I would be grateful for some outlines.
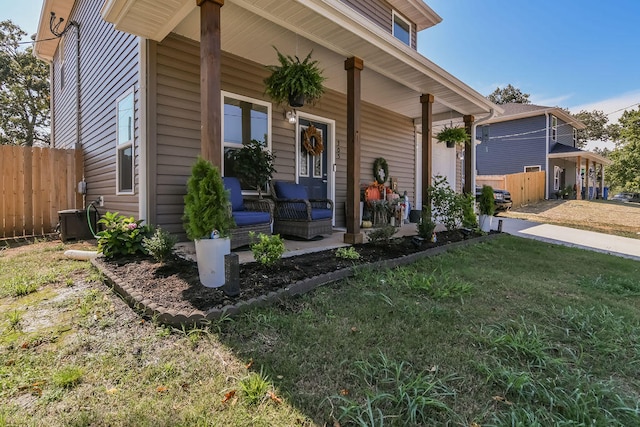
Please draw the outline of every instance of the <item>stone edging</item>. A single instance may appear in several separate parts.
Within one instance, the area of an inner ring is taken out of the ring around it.
[[[126,282],[113,275],[108,271],[102,269],[93,258],[90,263],[106,276],[115,291],[133,308],[163,324],[179,327],[184,326],[205,326],[218,319],[228,316],[234,316],[253,308],[267,305],[288,297],[303,294],[323,285],[352,276],[357,268],[361,269],[362,265],[346,268],[317,276],[298,282],[287,287],[258,297],[228,305],[220,309],[216,308],[204,312],[200,310],[194,310],[190,312],[178,312],[156,304],[148,300],[143,300],[141,295]],[[428,249],[424,251],[393,259],[380,261],[368,265],[373,268],[392,268],[408,264],[423,258],[439,254],[461,247],[490,240],[501,234],[497,233],[461,241]]]

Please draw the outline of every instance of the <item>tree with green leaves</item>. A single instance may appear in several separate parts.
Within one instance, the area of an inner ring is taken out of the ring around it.
[[[608,117],[603,111],[597,110],[590,111],[582,110],[576,114],[571,115],[586,125],[586,129],[578,130],[578,140],[576,146],[583,149],[588,141],[607,141],[616,140],[619,136],[619,126],[614,124],[608,124]]]
[[[11,144],[28,146],[39,145],[49,145],[50,141],[49,64],[34,57],[32,48],[21,49],[21,39],[27,34],[10,20],[0,21],[0,106],[0,144]]]
[[[486,97],[495,104],[519,103],[524,104],[530,104],[531,102],[529,99],[530,94],[523,93],[520,89],[509,84],[503,88],[497,87],[496,90]]]
[[[616,145],[616,149],[610,154],[610,158],[613,162],[607,169],[607,178],[611,185],[629,191],[640,191],[640,157],[640,108],[636,110],[625,111],[619,120],[620,133]]]

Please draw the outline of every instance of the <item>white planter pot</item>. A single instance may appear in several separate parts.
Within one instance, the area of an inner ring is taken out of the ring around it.
[[[486,215],[482,214],[480,215],[479,216],[479,224],[482,231],[488,233],[491,229],[493,216],[491,215]]]
[[[217,239],[201,239],[195,240],[196,256],[200,281],[206,287],[219,287],[225,285],[225,272],[224,268],[225,262],[225,255],[230,253],[230,238],[219,238]]]

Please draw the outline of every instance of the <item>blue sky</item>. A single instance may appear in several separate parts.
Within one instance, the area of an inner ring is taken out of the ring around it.
[[[430,0],[426,3],[444,19],[441,23],[420,33],[418,41],[421,53],[485,96],[497,88],[511,84],[529,94],[533,104],[565,107],[574,112],[597,109],[608,113],[640,102],[640,1],[634,0],[593,1],[533,0]],[[617,112],[608,117],[615,122],[621,113]]]
[[[536,104],[569,108],[573,112],[597,109],[608,113],[640,103],[640,0],[580,1],[556,0],[428,0],[427,4],[443,18],[442,23],[419,33],[419,52],[482,94],[487,95],[497,87],[511,84],[530,94],[531,101]],[[30,34],[35,33],[42,4],[42,0],[0,0],[0,20],[11,19]],[[609,115],[611,121],[616,122],[621,112]]]

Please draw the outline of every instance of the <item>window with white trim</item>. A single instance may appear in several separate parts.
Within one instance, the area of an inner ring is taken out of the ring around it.
[[[551,118],[551,140],[553,141],[557,141],[557,132],[558,122],[557,117],[556,117],[552,115]]]
[[[405,19],[400,15],[393,10],[393,17],[392,30],[393,36],[407,45],[411,47],[411,26],[410,22]]]
[[[577,146],[578,138],[578,130],[575,128],[573,128],[573,139],[574,147]]]
[[[253,140],[258,140],[265,149],[271,150],[271,104],[263,101],[222,91],[223,113],[222,127],[223,133],[223,175],[227,177],[237,176],[234,170],[234,152],[242,148],[243,142],[249,142]],[[256,190],[241,182],[243,190]]]
[[[524,172],[538,172],[541,170],[541,166],[537,165],[535,166],[525,166],[524,168]]]
[[[117,194],[133,194],[134,190],[134,184],[133,180],[134,174],[134,144],[135,130],[134,126],[135,120],[135,106],[134,93],[133,88],[117,100],[117,114],[116,151],[116,184]]]

